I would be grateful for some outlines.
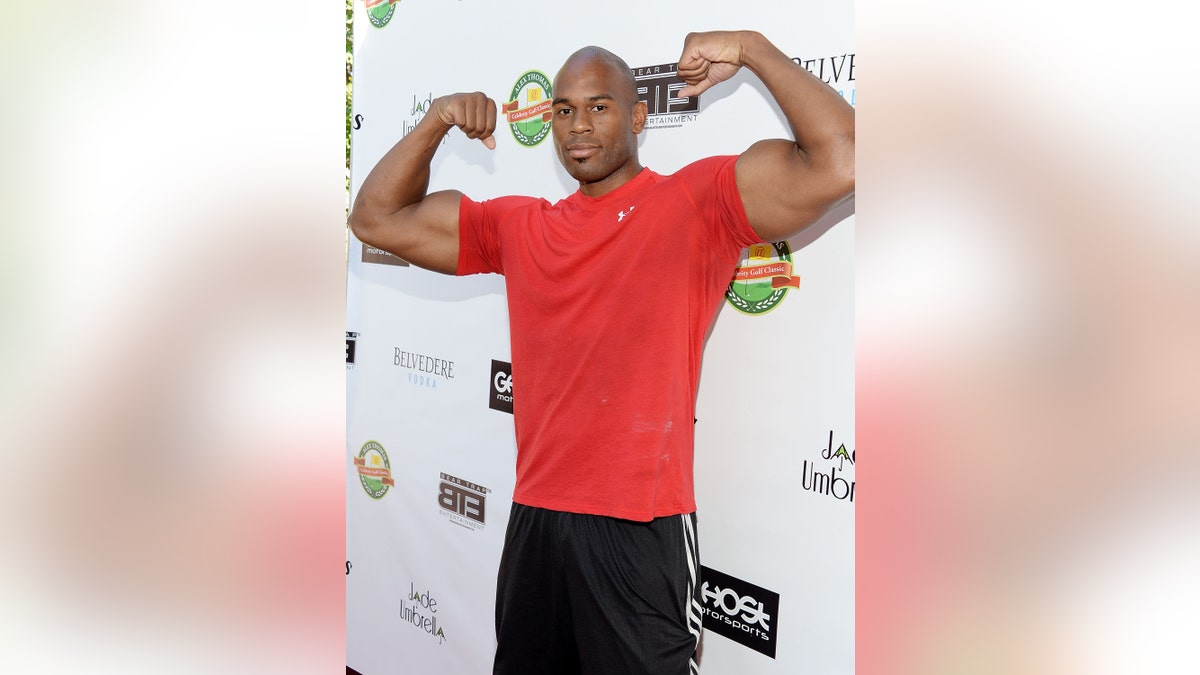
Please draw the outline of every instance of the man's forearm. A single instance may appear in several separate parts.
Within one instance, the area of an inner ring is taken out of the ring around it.
[[[370,215],[389,215],[420,201],[426,196],[430,178],[430,168],[433,157],[442,140],[452,127],[439,121],[435,115],[426,115],[409,134],[396,143],[380,160],[364,180],[356,196],[352,217],[352,226],[357,219],[360,225],[355,225],[356,231]]]

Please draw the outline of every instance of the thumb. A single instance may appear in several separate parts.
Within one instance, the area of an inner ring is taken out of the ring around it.
[[[494,150],[496,147],[496,142],[493,136],[490,135],[479,140],[490,150]]]

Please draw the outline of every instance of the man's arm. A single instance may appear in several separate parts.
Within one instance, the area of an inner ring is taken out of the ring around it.
[[[427,194],[431,162],[438,145],[451,128],[459,126],[469,138],[478,138],[490,149],[495,149],[496,104],[481,92],[440,97],[433,102],[430,110],[412,130],[383,156],[360,186],[349,218],[351,229],[360,241],[389,252],[417,266],[452,275],[457,269],[459,238],[458,218],[461,193],[450,190]]]
[[[734,75],[740,67],[748,67],[764,83],[784,113],[796,140],[773,139],[756,142],[738,158],[735,177],[751,227],[766,241],[780,241],[797,234],[854,192],[854,110],[839,94],[797,64],[757,32],[749,31],[689,33],[676,72],[689,86],[679,92],[680,96],[693,96]]]

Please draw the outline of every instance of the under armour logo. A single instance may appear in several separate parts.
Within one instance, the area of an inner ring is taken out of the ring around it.
[[[631,214],[635,207],[636,206],[631,206],[627,211],[623,211],[619,212],[618,221],[619,222],[623,220],[623,218]]]

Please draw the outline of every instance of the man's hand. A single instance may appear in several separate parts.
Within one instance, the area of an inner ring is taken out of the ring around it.
[[[495,150],[496,143],[492,135],[496,127],[497,117],[497,108],[496,103],[479,91],[471,93],[458,93],[436,98],[432,105],[438,121],[447,127],[459,127],[469,138],[480,139],[487,148]]]
[[[677,75],[688,85],[677,92],[680,97],[695,96],[734,75],[741,67],[750,70],[766,87],[787,120],[794,140],[784,138],[760,140],[739,155],[736,165],[736,183],[750,227],[767,243],[792,238],[854,192],[854,111],[840,93],[804,69],[757,31],[719,31],[688,34],[677,67]]]
[[[698,95],[712,86],[730,78],[744,65],[742,44],[739,32],[733,31],[715,31],[702,33],[690,33],[686,38],[682,53],[678,60],[677,74],[688,86],[678,92],[679,97],[688,97]]]

